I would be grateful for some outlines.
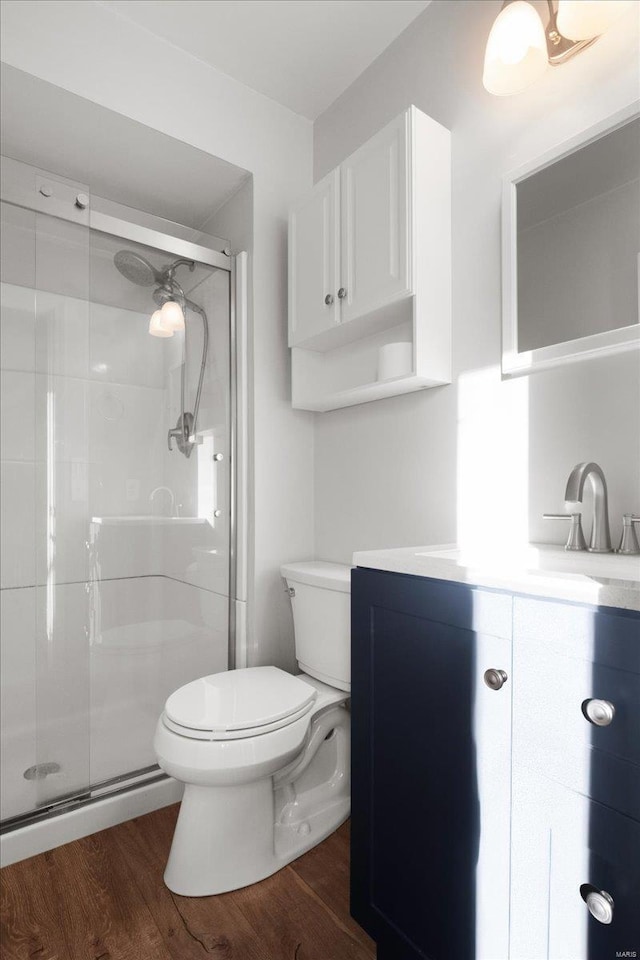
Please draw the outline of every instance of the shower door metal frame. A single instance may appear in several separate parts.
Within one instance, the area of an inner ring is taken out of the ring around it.
[[[237,271],[236,256],[101,212],[91,210],[90,197],[87,210],[53,197],[46,197],[36,190],[29,190],[4,174],[0,192],[0,201],[85,226],[89,229],[154,248],[161,252],[183,257],[229,273],[229,553],[227,670],[236,669],[236,621],[238,546],[237,542],[238,466],[238,442],[237,417],[240,409],[238,391]],[[167,779],[167,775],[156,764],[94,784],[89,783],[84,791],[62,797],[22,814],[0,821],[0,835],[103,800]],[[10,165],[18,164],[49,180],[89,191],[86,186],[18,161],[10,161]],[[223,244],[224,239],[211,237]]]

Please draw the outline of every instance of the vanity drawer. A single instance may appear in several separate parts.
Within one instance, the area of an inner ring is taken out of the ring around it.
[[[513,605],[513,641],[536,644],[547,643],[560,654],[579,658],[624,671],[640,674],[640,612],[617,610],[516,596]]]
[[[517,600],[514,606],[513,737],[514,753],[544,775],[640,821],[640,620],[595,612],[590,609],[543,602]],[[587,719],[587,705],[595,700],[611,704],[615,711],[608,725],[599,726]]]
[[[640,823],[634,822],[616,812],[556,786],[549,796],[550,825],[547,956],[552,960],[583,957],[595,960],[624,955],[623,951],[640,951]],[[600,904],[609,915],[600,913],[600,920],[590,914],[586,898],[592,891]]]

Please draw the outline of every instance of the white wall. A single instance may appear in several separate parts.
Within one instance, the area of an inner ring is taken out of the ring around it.
[[[561,541],[566,532],[562,523],[544,525],[541,512],[562,510],[565,481],[575,462],[593,459],[603,465],[609,484],[613,534],[619,536],[621,512],[640,509],[640,373],[637,354],[592,361],[509,382],[500,381],[500,195],[502,175],[634,100],[639,91],[638,19],[628,15],[592,48],[564,67],[549,69],[539,84],[518,96],[504,99],[487,95],[481,81],[485,41],[500,4],[436,0],[314,124],[315,179],[320,178],[411,102],[452,130],[454,383],[449,386],[316,416],[315,475],[316,555],[347,562],[355,549],[477,539],[482,542],[527,535],[533,540]]]
[[[253,175],[254,199],[253,223],[254,245],[253,298],[255,518],[253,532],[253,662],[273,662],[291,666],[293,649],[288,603],[281,587],[278,568],[282,561],[310,557],[313,551],[313,432],[311,415],[290,410],[286,333],[286,216],[289,203],[311,184],[311,123],[122,18],[98,2],[35,1],[3,3],[2,59],[10,64],[175,137],[250,171]]]

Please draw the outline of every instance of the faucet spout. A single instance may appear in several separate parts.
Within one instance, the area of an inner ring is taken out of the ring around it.
[[[584,462],[576,465],[571,472],[568,479],[565,494],[565,500],[572,502],[583,502],[584,485],[588,479],[593,495],[593,519],[588,551],[602,553],[611,551],[611,544],[608,511],[608,496],[605,476],[600,466],[593,462]]]

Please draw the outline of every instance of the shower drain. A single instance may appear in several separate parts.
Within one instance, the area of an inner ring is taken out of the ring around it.
[[[25,770],[23,775],[26,780],[41,780],[51,774],[60,772],[61,768],[59,764],[54,762],[46,762],[31,766]]]

